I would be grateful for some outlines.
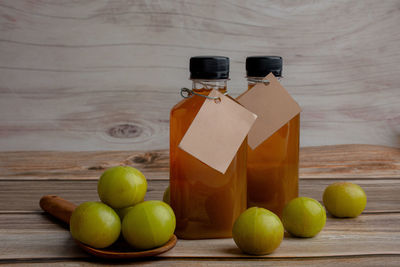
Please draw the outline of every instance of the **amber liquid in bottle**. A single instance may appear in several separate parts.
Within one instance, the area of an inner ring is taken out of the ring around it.
[[[284,206],[292,199],[298,197],[298,180],[299,158],[299,140],[300,114],[298,114],[261,144],[253,150],[248,146],[247,180],[248,178],[248,207],[256,206],[266,208],[281,217]],[[256,83],[249,83],[248,89],[251,89]]]
[[[221,173],[210,167],[178,147],[180,142],[204,101],[210,101],[201,96],[193,95],[189,98],[184,99],[172,108],[170,116],[170,190],[171,194],[170,202],[176,216],[177,224],[175,232],[179,238],[188,239],[220,238],[231,237],[233,224],[236,219],[246,208],[246,171],[247,139],[243,142],[225,174]],[[215,87],[212,82],[207,88],[193,89],[196,93],[208,95],[212,87],[223,93],[226,92],[226,81],[224,85]]]

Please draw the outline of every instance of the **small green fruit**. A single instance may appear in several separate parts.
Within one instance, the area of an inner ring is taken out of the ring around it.
[[[323,201],[326,208],[333,216],[340,217],[356,217],[362,213],[366,206],[367,201],[367,197],[363,189],[359,185],[348,182],[339,182],[329,185],[325,190],[323,196]]]
[[[163,201],[168,204],[170,204],[170,186],[168,186],[163,195]]]
[[[116,213],[117,213],[121,220],[122,221],[125,216],[134,206],[131,206],[127,207],[119,209],[115,209]]]
[[[326,214],[325,210],[321,204],[316,200],[311,198],[305,197],[299,197],[290,201],[285,207],[283,211],[282,217],[282,221],[285,228],[289,233],[295,236],[300,237],[312,237],[318,234],[322,230],[325,225],[326,221]]]
[[[108,169],[103,173],[98,182],[98,194],[101,200],[101,201],[115,209],[123,208],[134,205],[143,201],[147,190],[147,182],[145,176],[137,169],[127,166],[116,166]]]
[[[264,208],[252,207],[243,212],[234,223],[233,230],[233,238],[238,247],[245,253],[253,255],[263,255],[271,253],[277,248],[278,248],[282,241],[284,233],[284,228],[278,216]]]
[[[97,202],[85,202],[78,206],[73,212],[70,219],[70,231],[72,236],[79,241],[95,248],[104,248],[109,246],[117,240],[121,231],[121,223],[120,219],[113,209],[103,203]]]
[[[173,211],[169,205],[161,201],[146,201],[134,206],[125,216],[122,223],[122,231],[124,239],[135,248],[143,250],[155,248],[164,245],[173,235],[176,225],[176,219]]]

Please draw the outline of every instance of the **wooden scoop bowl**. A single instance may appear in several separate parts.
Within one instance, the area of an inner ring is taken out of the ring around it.
[[[171,239],[167,243],[160,247],[154,249],[141,251],[135,250],[127,243],[121,238],[115,242],[112,246],[102,249],[98,249],[94,248],[75,240],[80,247],[88,253],[98,257],[113,259],[124,259],[145,257],[149,257],[161,254],[171,249],[177,244],[177,238],[174,234]],[[69,225],[70,219],[72,213],[77,206],[72,203],[55,195],[45,195],[40,200],[40,207],[45,211]]]

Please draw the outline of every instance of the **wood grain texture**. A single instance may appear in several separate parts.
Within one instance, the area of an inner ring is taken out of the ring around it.
[[[400,177],[400,149],[396,148],[368,145],[336,145],[338,146],[305,147],[300,150],[300,178],[337,178],[341,179],[346,178],[369,178]]]
[[[0,213],[6,213],[41,212],[39,205],[39,200],[43,195],[54,194],[66,199],[76,204],[79,204],[85,201],[99,201],[97,193],[97,180],[81,181],[62,180],[50,181],[0,181]],[[368,197],[368,201],[364,213],[377,213],[400,212],[400,179],[364,179],[360,180],[352,179],[345,179],[359,185],[364,189]],[[322,197],[324,189],[336,180],[328,179],[306,179],[300,181],[300,195],[314,198],[322,203]],[[148,187],[148,191],[145,200],[162,200],[163,194],[168,185],[168,180],[151,180]],[[25,196],[17,201],[9,202],[16,196]]]
[[[127,266],[163,266],[181,267],[192,266],[196,267],[211,266],[252,266],[275,266],[279,267],[284,266],[303,266],[312,267],[329,266],[358,267],[372,267],[379,266],[398,267],[400,256],[392,255],[364,255],[362,256],[349,256],[325,258],[306,258],[278,259],[270,258],[267,260],[253,259],[234,259],[203,259],[199,258],[193,259],[189,259],[183,258],[178,260],[165,258],[159,259],[153,259],[150,261],[141,261],[137,262],[127,261],[118,262],[118,265]],[[3,261],[10,266],[23,266],[38,267],[47,266],[56,267],[60,266],[67,267],[76,267],[78,266],[87,267],[103,265],[116,265],[112,262],[96,261],[95,259],[75,260],[67,259],[62,261],[47,259],[47,262],[32,259],[30,260],[22,260],[18,263],[14,263]]]
[[[101,261],[91,257],[78,248],[68,232],[68,226],[40,210],[38,202],[41,196],[47,194],[57,194],[75,203],[91,200],[97,200],[96,185],[98,175],[106,168],[118,164],[127,164],[135,166],[146,171],[149,179],[149,191],[145,199],[161,199],[164,190],[168,183],[168,156],[166,151],[134,152],[123,151],[107,152],[0,152],[0,264],[8,265],[55,266],[90,266],[100,264],[109,265],[114,264],[156,266],[237,266],[242,265],[269,266],[285,266],[289,265],[304,266],[397,266],[400,260],[400,196],[399,149],[366,145],[344,145],[340,146],[313,147],[301,149],[302,177],[300,181],[300,195],[312,197],[321,200],[323,190],[329,184],[340,179],[357,183],[365,189],[368,199],[366,210],[359,217],[351,219],[340,219],[328,216],[326,225],[322,232],[314,238],[306,239],[294,238],[287,234],[279,248],[272,254],[260,257],[254,257],[242,254],[231,239],[199,240],[180,240],[174,249],[148,261],[133,261],[115,262]]]
[[[313,0],[297,1],[242,1],[238,0],[216,1],[207,0],[125,1],[57,1],[3,0],[0,5],[0,150],[135,150],[164,149],[168,147],[169,110],[180,98],[178,91],[181,86],[189,86],[187,65],[189,57],[194,55],[219,54],[231,57],[231,95],[238,95],[245,87],[244,61],[246,56],[258,54],[276,54],[284,57],[284,84],[303,108],[301,127],[301,146],[349,143],[361,143],[400,146],[400,49],[400,5],[398,0],[334,1]]]
[[[241,253],[232,239],[196,240],[179,240],[175,248],[159,257],[164,258],[189,258],[193,257],[200,258],[279,258],[283,257],[288,258],[345,256],[372,255],[395,255],[400,256],[400,242],[399,227],[400,214],[387,214],[375,215],[363,215],[354,219],[340,219],[328,218],[326,226],[316,237],[307,239],[295,238],[287,235],[279,248],[273,253],[269,255],[254,257]],[[0,250],[8,252],[0,257],[4,259],[22,259],[59,258],[63,259],[74,258],[88,258],[89,256],[79,249],[76,245],[67,229],[57,225],[55,221],[51,220],[54,225],[50,226],[42,221],[49,219],[41,214],[26,214],[22,215],[0,214]],[[8,221],[7,217],[13,219]],[[17,218],[19,223],[15,223]],[[381,220],[385,220],[384,225]]]
[[[156,151],[144,151],[140,152],[134,151],[65,152],[28,151],[22,152],[0,152],[0,180],[20,179],[25,180],[49,180],[68,179],[79,180],[98,179],[102,172],[107,168],[118,165],[129,165],[140,169],[149,180],[169,180],[169,155],[167,150],[160,150]],[[339,145],[335,146],[309,147],[300,149],[300,178],[305,179],[312,179],[327,178],[336,179],[353,178],[362,179],[396,177],[400,177],[400,149],[373,145]]]

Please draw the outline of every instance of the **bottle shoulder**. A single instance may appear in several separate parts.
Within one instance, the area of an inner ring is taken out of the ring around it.
[[[181,101],[174,105],[172,109],[171,110],[171,117],[175,112],[179,111],[186,110],[196,111],[200,108],[203,103],[205,99],[205,98],[198,96],[193,96],[191,97],[182,99]]]
[[[185,106],[185,103],[190,99],[188,98],[183,98],[182,100],[177,103],[172,107],[171,112],[172,112]]]

